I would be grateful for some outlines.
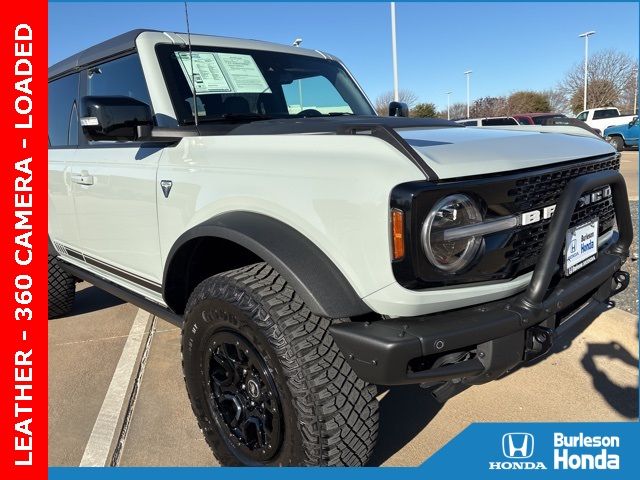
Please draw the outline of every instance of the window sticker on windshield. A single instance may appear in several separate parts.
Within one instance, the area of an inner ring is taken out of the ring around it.
[[[190,84],[195,82],[195,90],[197,94],[227,93],[232,91],[213,53],[209,52],[193,52],[191,62],[189,52],[175,52],[184,73]]]
[[[230,53],[216,53],[217,56],[231,83],[235,92],[242,93],[271,93],[267,83],[251,55]]]

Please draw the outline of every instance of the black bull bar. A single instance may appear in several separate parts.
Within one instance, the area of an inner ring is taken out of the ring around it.
[[[598,305],[628,286],[628,274],[619,270],[629,255],[629,248],[633,240],[633,230],[625,181],[618,171],[610,170],[585,175],[570,181],[559,199],[543,244],[542,253],[527,289],[522,293],[502,300],[453,311],[420,316],[361,322],[353,321],[333,325],[329,330],[350,365],[363,380],[382,385],[455,383],[460,386],[485,382],[496,378],[523,362],[539,356],[548,351],[554,338],[586,320],[590,308],[582,308],[563,319],[568,307],[588,296],[585,306]],[[569,278],[554,279],[573,213],[583,193],[608,184],[611,188],[619,236],[613,244],[600,253],[596,261],[584,267]],[[446,398],[452,393],[441,395]]]

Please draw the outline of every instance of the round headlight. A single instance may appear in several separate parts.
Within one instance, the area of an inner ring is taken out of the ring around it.
[[[463,194],[455,194],[443,198],[436,203],[428,215],[422,227],[421,237],[425,253],[429,261],[437,268],[443,271],[452,273],[460,270],[468,265],[474,258],[482,244],[482,236],[465,235],[459,228],[468,226],[482,222],[482,216],[476,203],[470,198]]]

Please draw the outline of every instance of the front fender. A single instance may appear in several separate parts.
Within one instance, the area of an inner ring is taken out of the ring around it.
[[[219,238],[233,242],[247,249],[275,268],[294,289],[313,313],[323,316],[333,318],[355,316],[371,311],[360,298],[340,271],[333,263],[316,245],[295,229],[280,221],[264,215],[245,211],[224,213],[201,223],[182,234],[171,248],[165,266],[163,277],[163,295],[170,308],[175,301],[171,288],[171,284],[176,254],[186,243],[197,238],[208,237]]]

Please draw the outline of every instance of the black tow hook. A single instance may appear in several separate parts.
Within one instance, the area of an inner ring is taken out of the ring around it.
[[[625,271],[619,270],[613,275],[612,282],[612,290],[609,296],[614,296],[627,288],[630,282],[630,277],[629,273]]]
[[[549,351],[553,343],[553,331],[547,327],[536,326],[526,330],[526,345],[524,355],[524,360],[527,361],[531,360],[544,354]]]

